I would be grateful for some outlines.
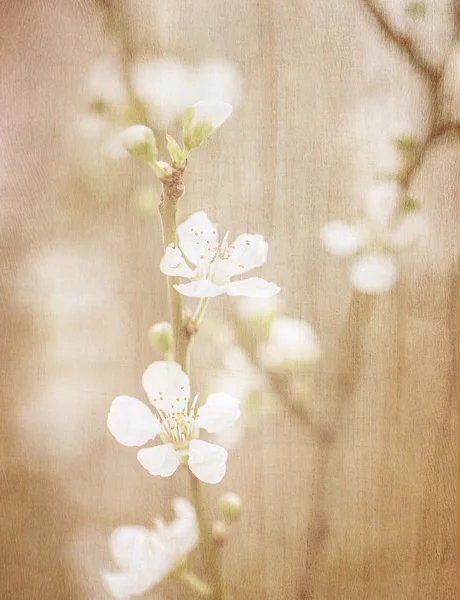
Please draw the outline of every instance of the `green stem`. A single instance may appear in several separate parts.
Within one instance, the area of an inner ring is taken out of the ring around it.
[[[202,483],[190,471],[191,494],[192,502],[195,508],[199,530],[200,540],[202,545],[206,567],[207,567],[212,587],[212,592],[210,596],[213,600],[226,600],[227,596],[225,590],[222,573],[221,556],[220,551],[213,539],[211,526],[206,515],[206,509]]]
[[[189,338],[183,321],[182,304],[182,297],[173,286],[179,282],[176,277],[168,277],[168,288],[172,330],[173,330],[173,358],[182,368],[186,373],[188,370],[188,352]],[[165,249],[170,243],[177,244],[176,226],[177,204],[177,193],[171,193],[171,188],[164,184],[159,209],[162,221],[163,233],[163,237]]]
[[[192,320],[197,326],[200,326],[202,322],[205,313],[210,300],[210,298],[202,298],[200,301],[194,314]]]
[[[211,587],[194,573],[187,569],[185,569],[181,572],[180,576],[189,586],[203,596],[208,597],[212,596],[212,591]]]

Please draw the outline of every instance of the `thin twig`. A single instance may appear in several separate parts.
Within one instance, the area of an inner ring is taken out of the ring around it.
[[[398,47],[403,55],[408,59],[418,72],[424,76],[432,84],[437,84],[441,77],[442,72],[428,62],[424,57],[417,47],[412,38],[398,31],[388,21],[376,6],[372,0],[361,0],[361,2],[378,25],[380,29],[390,41]]]

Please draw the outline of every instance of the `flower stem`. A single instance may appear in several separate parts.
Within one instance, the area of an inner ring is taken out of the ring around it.
[[[182,195],[184,190],[182,179],[183,168],[178,168],[173,170],[172,175],[163,181],[163,189],[159,207],[159,211],[162,219],[163,237],[165,249],[170,243],[177,244],[176,226],[177,206],[178,201]],[[182,368],[186,373],[188,370],[188,354],[189,338],[184,324],[182,306],[182,300],[181,296],[173,286],[180,282],[174,277],[168,277],[168,287],[171,318],[171,322],[173,333],[173,358]]]
[[[190,471],[191,497],[196,513],[201,544],[203,548],[205,564],[207,568],[212,587],[212,593],[208,596],[214,600],[226,600],[227,596],[225,590],[222,574],[221,556],[220,551],[213,539],[211,526],[206,515],[206,509],[202,483]]]
[[[189,586],[203,596],[208,597],[212,596],[212,591],[211,587],[194,573],[188,569],[184,569],[181,573],[180,576]]]
[[[201,324],[208,305],[209,303],[210,298],[202,298],[200,301],[194,314],[192,320],[196,325],[198,328]]]

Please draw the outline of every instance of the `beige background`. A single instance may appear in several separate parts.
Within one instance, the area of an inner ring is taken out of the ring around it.
[[[187,173],[183,215],[201,207],[230,230],[263,232],[272,247],[264,275],[280,284],[287,314],[309,320],[321,338],[325,356],[317,370],[315,399],[310,401],[315,421],[336,432],[329,441],[318,441],[304,421],[287,410],[259,415],[238,449],[231,452],[227,478],[210,496],[232,489],[243,496],[245,508],[243,521],[235,526],[226,551],[228,576],[235,599],[450,600],[460,597],[459,556],[459,223],[459,144],[441,143],[428,155],[413,187],[429,218],[432,232],[419,249],[401,258],[401,278],[395,289],[368,306],[353,300],[344,264],[328,256],[319,244],[319,228],[330,219],[354,217],[366,185],[384,158],[390,123],[408,119],[421,131],[426,120],[424,87],[397,50],[385,43],[357,0],[191,2],[131,0],[120,11],[136,50],[160,55],[177,54],[195,62],[208,57],[233,60],[242,74],[243,101],[224,128],[197,153]],[[140,469],[133,453],[117,444],[107,432],[105,418],[112,398],[119,393],[141,395],[140,375],[153,356],[144,333],[152,321],[167,317],[164,282],[157,269],[161,251],[159,222],[138,216],[129,200],[134,182],[154,182],[150,174],[130,161],[121,169],[98,165],[85,141],[68,142],[67,128],[82,104],[86,74],[94,58],[110,50],[101,32],[101,11],[92,1],[1,1],[0,107],[1,349],[2,418],[1,425],[0,599],[106,598],[97,578],[99,569],[110,564],[105,540],[112,527],[127,522],[147,523],[156,513],[168,514],[171,496],[185,493],[186,475],[156,481]],[[450,42],[433,10],[419,36],[430,60],[438,63]],[[213,350],[201,339],[202,356],[194,364],[198,381],[211,372]],[[217,318],[229,303],[218,300],[210,312]],[[81,165],[89,162],[100,175],[94,182]],[[451,70],[452,108],[455,112],[455,69]],[[164,597],[175,598],[172,585]]]

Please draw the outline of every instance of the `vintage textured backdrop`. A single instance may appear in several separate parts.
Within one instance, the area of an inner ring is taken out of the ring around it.
[[[305,318],[317,329],[324,349],[312,409],[318,422],[333,423],[337,433],[331,441],[318,441],[301,419],[287,411],[260,415],[239,449],[230,454],[228,475],[218,490],[234,489],[244,497],[245,513],[227,548],[228,572],[235,598],[347,600],[460,599],[459,554],[459,274],[459,144],[440,143],[429,155],[413,187],[431,222],[431,234],[418,250],[402,258],[402,275],[395,289],[368,306],[361,303],[346,326],[352,295],[342,263],[329,257],[319,244],[319,228],[330,219],[356,215],[361,192],[379,163],[388,134],[388,120],[410,119],[419,130],[425,123],[424,87],[400,54],[384,41],[358,0],[271,1],[129,0],[118,3],[134,47],[161,56],[173,53],[193,61],[218,57],[234,61],[242,76],[242,102],[224,128],[198,152],[189,168],[183,215],[201,207],[234,231],[261,231],[271,243],[271,256],[263,274],[279,283],[289,315]],[[157,267],[161,255],[159,222],[139,217],[128,200],[134,181],[155,181],[132,161],[122,171],[105,167],[96,193],[76,165],[80,156],[93,161],[89,141],[67,142],[66,130],[81,105],[87,72],[94,58],[108,50],[101,29],[101,9],[91,0],[1,0],[0,98],[1,358],[2,412],[1,427],[0,598],[54,599],[106,598],[96,576],[100,567],[110,564],[105,540],[113,525],[145,521],[168,510],[171,494],[182,494],[187,479],[154,480],[140,468],[133,454],[117,444],[106,431],[105,418],[112,398],[119,393],[140,394],[140,374],[153,355],[144,333],[153,320],[167,317],[164,289]],[[425,43],[431,60],[440,60],[446,38],[431,15]],[[342,378],[346,357],[353,356],[356,379],[351,385]],[[354,343],[349,334],[365,313],[369,316]],[[201,373],[212,368],[202,340]],[[220,315],[224,304],[217,302],[213,314]]]

